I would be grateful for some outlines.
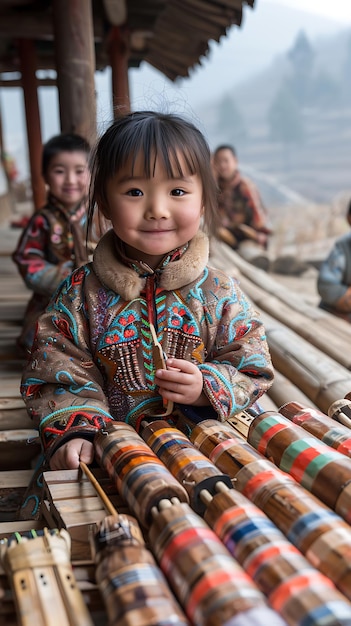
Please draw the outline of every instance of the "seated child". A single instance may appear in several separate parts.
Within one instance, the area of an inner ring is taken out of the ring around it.
[[[25,312],[23,328],[17,344],[26,352],[30,352],[37,320],[46,307],[52,295],[63,279],[70,274],[73,269],[88,261],[88,255],[86,247],[86,203],[90,178],[90,172],[88,162],[90,147],[86,140],[75,134],[63,134],[53,137],[44,145],[42,157],[42,174],[48,189],[46,206],[33,214],[22,234],[12,258],[17,265],[27,287],[33,291]]]
[[[38,323],[31,356],[23,373],[21,390],[28,410],[39,432],[46,459],[52,469],[78,468],[80,462],[91,463],[94,458],[93,436],[112,420],[123,420],[138,430],[142,420],[163,414],[165,402],[184,412],[188,409],[203,418],[211,416],[223,421],[252,405],[273,383],[273,370],[263,324],[236,281],[221,271],[208,266],[208,237],[199,229],[203,221],[209,228],[217,212],[217,190],[211,167],[209,146],[200,131],[191,123],[175,115],[150,112],[137,112],[118,118],[98,141],[93,163],[89,220],[91,224],[95,206],[112,224],[112,229],[101,238],[94,252],[93,261],[74,271],[61,285]],[[165,356],[166,368],[159,368],[153,350],[155,334]],[[172,413],[167,419],[174,424]]]

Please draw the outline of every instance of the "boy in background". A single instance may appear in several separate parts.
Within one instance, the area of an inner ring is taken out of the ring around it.
[[[33,214],[21,235],[17,247],[12,256],[26,285],[33,293],[25,312],[22,331],[17,343],[23,352],[30,352],[37,319],[44,310],[59,284],[77,267],[88,261],[88,254],[86,243],[86,203],[90,178],[89,161],[90,147],[87,141],[79,135],[71,134],[61,134],[51,138],[43,147],[42,162],[42,174],[47,186],[47,201],[45,206]]]

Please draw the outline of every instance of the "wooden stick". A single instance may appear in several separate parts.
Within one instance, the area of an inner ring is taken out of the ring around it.
[[[95,489],[102,501],[108,512],[112,515],[118,517],[118,512],[112,504],[106,493],[103,490],[98,482],[95,477],[84,462],[80,462],[80,467],[83,472],[87,477]]]

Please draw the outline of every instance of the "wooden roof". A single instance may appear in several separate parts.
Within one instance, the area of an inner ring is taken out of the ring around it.
[[[255,0],[92,0],[96,62],[96,69],[102,69],[109,64],[106,42],[111,25],[122,26],[128,34],[130,45],[129,65],[136,68],[144,59],[172,80],[189,75],[189,69],[201,62],[201,57],[207,54],[210,40],[218,41],[232,25],[241,26],[243,7],[247,5],[253,7]],[[35,41],[37,55],[38,69],[55,70],[53,11],[52,6],[55,0],[0,0],[0,73],[20,72],[18,45],[18,39],[30,39]]]

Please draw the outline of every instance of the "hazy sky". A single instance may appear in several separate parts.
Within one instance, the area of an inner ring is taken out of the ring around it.
[[[255,73],[260,72],[272,62],[277,55],[287,53],[300,30],[304,30],[311,40],[324,36],[330,36],[351,25],[351,0],[255,0],[254,9],[244,6],[242,27],[233,26],[219,42],[210,42],[208,57],[201,59],[201,64],[190,70],[190,78],[179,80],[174,83],[145,62],[138,67],[129,71],[130,91],[133,109],[149,108],[175,111],[179,113],[188,113],[196,118],[198,109],[205,103],[219,96]],[[22,176],[27,174],[27,157],[26,134],[22,90],[0,88],[0,105],[6,149],[15,157]],[[57,92],[55,88],[40,88],[39,94],[43,142],[59,131],[59,117]],[[109,71],[96,74],[97,105],[99,123],[102,128],[112,120],[110,87],[111,83]],[[283,7],[291,7],[288,15]]]
[[[351,23],[351,6],[349,0],[279,0],[280,4],[305,11],[339,20],[347,23]]]

